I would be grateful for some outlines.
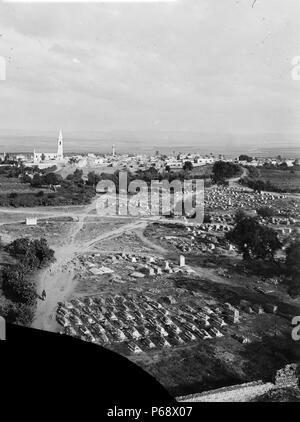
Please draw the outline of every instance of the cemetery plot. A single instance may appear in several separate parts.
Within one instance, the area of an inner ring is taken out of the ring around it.
[[[89,273],[93,275],[116,274],[120,273],[125,278],[143,278],[147,276],[150,277],[160,277],[167,274],[179,273],[187,274],[193,272],[189,267],[186,267],[183,259],[180,260],[179,265],[177,265],[172,262],[168,261],[161,257],[152,255],[133,254],[123,253],[118,253],[106,255],[97,254],[97,253],[79,258],[81,263]]]
[[[176,299],[170,295],[162,298],[156,299],[146,295],[117,295],[104,298],[91,297],[75,299],[70,302],[60,303],[57,312],[57,320],[64,328],[63,333],[78,337],[83,340],[103,345],[109,345],[113,346],[122,343],[127,347],[127,354],[134,354],[161,348],[179,346],[202,339],[207,340],[224,336],[226,327],[240,322],[240,316],[238,310],[228,303],[214,307],[196,305],[192,306],[185,304],[176,305]]]
[[[265,206],[273,207],[277,210],[281,209],[289,209],[290,214],[297,211],[297,203],[292,200],[288,202],[285,195],[274,194],[267,192],[261,192],[261,193],[249,191],[242,188],[225,187],[215,187],[211,189],[207,189],[205,192],[205,210],[209,212],[218,210],[223,211],[235,210],[239,208],[249,209],[253,210]]]
[[[230,334],[238,341],[244,344],[250,342],[250,338],[242,334],[237,334],[237,330],[230,331],[230,326],[240,323],[242,318],[246,319],[248,312],[257,316],[267,313],[277,313],[277,306],[270,304],[264,306],[243,300],[238,307],[227,303],[217,303],[208,305],[204,300],[194,304],[178,303],[173,295],[156,298],[143,294],[139,295],[125,294],[105,297],[92,297],[76,299],[69,302],[60,303],[57,310],[57,321],[64,327],[62,333],[77,337],[83,340],[106,346],[117,347],[117,351],[128,355],[166,348],[180,347],[201,340],[210,340],[214,338],[221,338]]]
[[[232,228],[228,225],[216,223],[217,224],[205,224],[189,226],[174,224],[153,223],[152,225],[149,225],[145,231],[145,235],[154,240],[161,245],[167,248],[176,253],[194,254],[194,255],[213,252],[224,253],[233,252],[235,249],[233,245],[225,239],[225,233],[229,231]]]

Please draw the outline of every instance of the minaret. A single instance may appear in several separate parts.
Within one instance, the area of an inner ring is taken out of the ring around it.
[[[63,159],[63,139],[62,130],[60,130],[59,133],[58,141],[57,158],[59,159]]]
[[[112,149],[112,154],[114,158],[115,156],[115,147],[113,144]]]

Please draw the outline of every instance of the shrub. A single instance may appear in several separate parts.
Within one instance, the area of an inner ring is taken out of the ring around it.
[[[21,303],[10,302],[6,302],[1,308],[0,306],[0,315],[1,315],[5,318],[8,323],[14,323],[20,325],[27,326],[31,324],[33,320],[34,316],[34,311],[31,306],[26,305]]]
[[[272,208],[268,207],[262,207],[256,210],[258,215],[260,215],[262,217],[270,217],[274,216],[275,212]]]
[[[36,300],[36,288],[34,283],[26,278],[27,268],[19,264],[12,267],[6,267],[3,271],[3,291],[6,297],[16,302],[20,302],[31,306],[35,304]]]

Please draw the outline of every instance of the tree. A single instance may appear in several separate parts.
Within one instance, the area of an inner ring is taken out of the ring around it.
[[[253,182],[252,186],[249,185],[249,187],[250,187],[255,191],[259,192],[259,193],[264,190],[265,190],[266,186],[265,182],[262,180],[257,180]]]
[[[18,197],[18,193],[16,192],[12,192],[9,194],[9,198],[12,199],[14,199]]]
[[[183,170],[186,171],[192,171],[193,169],[193,163],[190,161],[186,161],[183,166]]]
[[[250,162],[252,161],[252,157],[251,157],[247,155],[243,154],[239,156],[239,161],[243,161]]]
[[[79,169],[76,169],[73,174],[71,174],[67,176],[67,180],[69,180],[76,184],[83,184],[83,178],[82,180],[83,172],[83,171]]]
[[[280,163],[278,167],[281,169],[286,170],[288,169],[288,164],[285,162],[281,162],[283,163]]]
[[[28,252],[30,248],[30,243],[31,243],[30,239],[26,238],[18,238],[20,239],[16,239],[5,247],[5,250],[13,257],[17,259],[21,259],[28,254]]]
[[[43,182],[48,185],[59,185],[61,183],[62,177],[59,175],[52,172],[48,173],[43,176]]]
[[[22,303],[8,302],[8,300],[5,304],[0,307],[0,315],[4,316],[8,323],[14,323],[18,325],[28,326],[32,323],[34,316],[34,311],[31,306]]]
[[[262,217],[270,217],[274,216],[275,212],[272,208],[268,207],[260,207],[260,208],[256,210],[258,215]]]
[[[101,176],[93,171],[91,172],[89,172],[88,175],[87,185],[95,187],[101,179]]]
[[[159,174],[158,170],[154,167],[150,167],[150,168],[144,171],[139,171],[137,174],[137,178],[146,182],[147,183],[151,183],[152,180],[158,180],[159,178]]]
[[[276,251],[281,247],[281,243],[278,238],[276,231],[271,228],[262,225],[256,220],[258,219],[252,217],[239,215],[234,228],[226,234],[226,238],[237,246],[239,252],[243,254],[243,259],[248,260],[256,259],[273,260]]]
[[[25,265],[28,270],[32,270],[42,266],[46,263],[52,260],[54,256],[54,250],[50,249],[45,238],[31,240],[27,238],[20,238],[16,239],[5,247],[5,249],[9,254],[20,262],[24,267]]]
[[[75,164],[79,162],[79,159],[76,157],[70,157],[69,160],[70,165],[71,164]]]
[[[34,283],[26,278],[27,268],[20,264],[10,267],[6,267],[3,271],[3,291],[6,297],[7,297],[14,301],[23,303],[27,305],[33,305],[36,301],[36,288]]]
[[[32,188],[33,187],[41,187],[42,185],[43,180],[39,173],[35,173],[31,181]]]
[[[298,239],[288,247],[286,251],[286,266],[287,274],[290,278],[290,282],[288,292],[291,297],[295,297],[300,296],[300,239]]]
[[[24,173],[22,177],[22,182],[25,183],[31,183],[32,180],[30,176],[26,173]]]
[[[33,250],[35,255],[39,261],[39,265],[42,266],[51,261],[54,259],[54,250],[50,249],[45,238],[40,238],[42,239],[36,239],[32,241],[32,246],[31,246]]]
[[[240,167],[236,164],[228,162],[220,161],[218,161],[214,163],[213,170],[212,169],[213,174],[212,178],[215,183],[222,182],[231,177],[238,175],[240,171]]]

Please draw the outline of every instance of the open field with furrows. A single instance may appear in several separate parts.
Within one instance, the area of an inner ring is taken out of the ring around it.
[[[261,179],[266,182],[269,181],[274,185],[279,188],[287,191],[296,189],[300,189],[300,171],[291,172],[291,170],[279,170],[267,169],[263,168],[259,169],[260,175],[259,179]]]
[[[24,221],[15,223],[4,224],[0,225],[0,236],[11,241],[17,238],[23,237],[27,237],[31,239],[37,239],[42,237],[46,239],[49,245],[61,245],[65,243],[69,234],[71,229],[71,225],[74,224],[73,218],[69,217],[57,217],[59,218],[39,219],[37,225],[27,226]]]

